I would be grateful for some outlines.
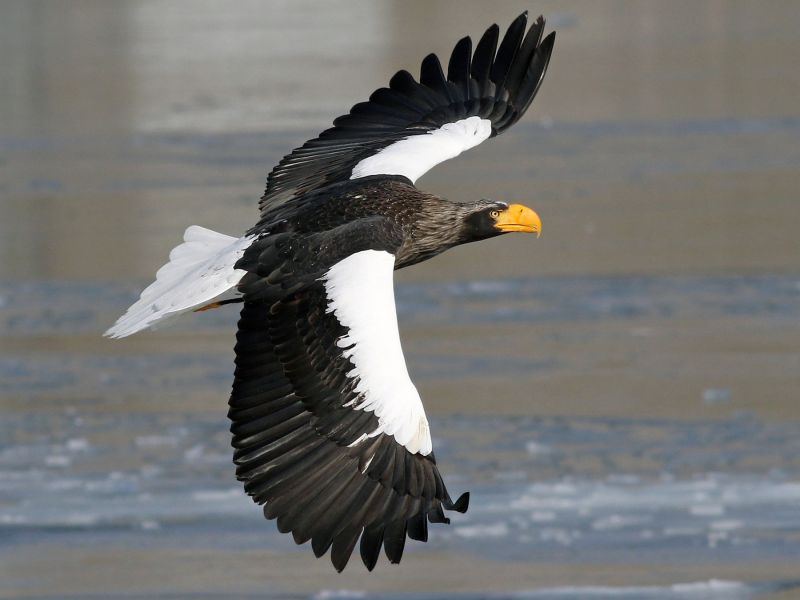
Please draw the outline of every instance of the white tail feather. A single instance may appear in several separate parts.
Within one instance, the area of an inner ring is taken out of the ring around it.
[[[233,267],[253,241],[255,237],[235,238],[198,226],[191,226],[184,232],[184,242],[170,251],[169,262],[158,270],[155,281],[142,292],[139,300],[128,309],[104,335],[113,338],[121,338],[151,327],[169,318],[186,312],[210,302],[235,287],[246,272]]]

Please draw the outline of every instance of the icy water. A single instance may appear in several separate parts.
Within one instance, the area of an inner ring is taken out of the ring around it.
[[[800,83],[794,59],[800,48],[798,3],[701,2],[631,3],[605,0],[591,3],[377,2],[353,3],[7,2],[0,5],[0,301],[0,598],[70,599],[209,598],[558,599],[800,599],[800,202]],[[235,235],[251,225],[267,168],[402,67],[413,68],[427,50],[446,52],[463,33],[478,34],[491,21],[507,22],[524,8],[547,15],[559,34],[553,65],[531,114],[508,134],[430,173],[420,186],[453,198],[488,196],[533,205],[545,221],[542,239],[512,235],[457,250],[397,275],[397,302],[405,353],[430,417],[438,462],[452,492],[472,491],[470,512],[432,530],[428,544],[408,542],[403,563],[366,572],[355,557],[341,576],[265,521],[234,479],[225,412],[232,371],[236,308],[189,316],[173,327],[117,342],[99,336],[134,299],[192,222]]]

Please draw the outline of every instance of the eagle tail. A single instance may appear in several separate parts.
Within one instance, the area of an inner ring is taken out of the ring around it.
[[[255,237],[236,238],[194,225],[186,229],[183,243],[173,248],[169,256],[169,262],[158,270],[155,281],[142,291],[139,299],[103,335],[114,338],[125,337],[148,328],[154,328],[170,318],[214,302],[224,302],[222,298],[236,292],[235,287],[246,271],[234,267]]]

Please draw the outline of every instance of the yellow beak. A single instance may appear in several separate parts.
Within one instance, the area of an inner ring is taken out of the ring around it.
[[[495,226],[503,232],[513,232],[536,233],[538,238],[541,234],[542,227],[541,220],[537,213],[531,209],[521,204],[512,204],[505,210],[500,213],[496,219]]]

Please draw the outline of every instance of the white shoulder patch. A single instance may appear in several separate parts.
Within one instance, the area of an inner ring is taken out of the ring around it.
[[[349,333],[338,340],[337,345],[344,349],[344,356],[350,359],[354,366],[348,377],[359,379],[356,390],[362,397],[351,408],[373,412],[379,420],[379,428],[370,437],[382,433],[390,434],[411,453],[429,454],[432,449],[429,426],[419,394],[409,377],[399,337],[393,288],[394,256],[386,251],[367,250],[353,254],[333,266],[323,278],[328,302],[328,312],[332,312],[342,325],[349,329]]]
[[[128,309],[104,335],[114,338],[121,338],[153,326],[170,317],[183,313],[210,302],[235,287],[246,272],[233,267],[256,237],[235,238],[198,226],[190,226],[184,233],[184,242],[170,251],[169,262],[158,270],[155,281],[142,292],[139,300]]]
[[[478,145],[490,137],[492,130],[491,121],[473,116],[443,126],[426,134],[414,135],[394,143],[356,164],[351,175],[351,180],[371,175],[402,175],[414,182],[434,166],[446,160],[456,157],[462,152]]]

